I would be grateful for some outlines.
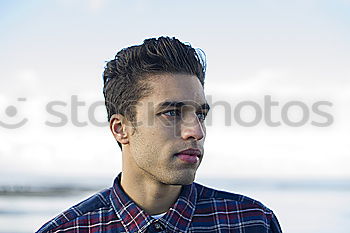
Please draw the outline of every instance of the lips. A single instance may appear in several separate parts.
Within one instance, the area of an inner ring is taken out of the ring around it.
[[[190,148],[190,149],[185,150],[175,154],[175,156],[176,156],[181,160],[188,163],[193,163],[191,164],[197,163],[202,155],[201,151],[198,149],[194,149]]]

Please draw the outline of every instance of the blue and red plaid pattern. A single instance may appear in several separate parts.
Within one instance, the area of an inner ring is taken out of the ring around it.
[[[123,190],[120,185],[121,173],[115,180],[112,187],[94,195],[82,202],[72,207],[44,225],[37,233],[58,233],[62,232],[81,233],[94,233],[99,232],[103,233],[128,232],[186,232],[207,233],[211,232],[254,233],[280,233],[282,232],[277,219],[272,211],[259,202],[250,198],[241,195],[215,190],[196,183],[183,186],[179,198],[162,218],[158,219],[153,218],[134,203]]]

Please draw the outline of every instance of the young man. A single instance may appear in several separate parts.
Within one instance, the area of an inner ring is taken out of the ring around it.
[[[122,171],[115,180],[112,187],[97,194],[64,212],[43,226],[38,232],[180,232],[195,232],[280,233],[281,229],[273,212],[257,201],[244,196],[216,190],[194,183],[196,171],[202,161],[204,153],[203,147],[206,133],[204,121],[209,109],[204,93],[205,61],[198,51],[174,38],[162,37],[156,39],[146,39],[142,45],[129,47],[120,51],[113,60],[107,63],[104,73],[104,95],[111,131],[122,151]]]

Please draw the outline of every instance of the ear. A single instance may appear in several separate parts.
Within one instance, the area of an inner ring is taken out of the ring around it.
[[[129,140],[125,122],[126,120],[126,119],[123,115],[119,114],[115,114],[111,116],[110,121],[110,129],[114,137],[117,141],[123,145],[130,143],[129,142]]]

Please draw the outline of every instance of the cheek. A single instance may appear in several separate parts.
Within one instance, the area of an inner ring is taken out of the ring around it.
[[[159,159],[164,155],[169,153],[170,146],[171,148],[174,143],[173,128],[169,127],[165,128],[161,127],[155,127],[148,129],[147,132],[143,132],[142,136],[143,142],[140,146],[146,149],[148,151],[146,152],[150,154],[149,156],[151,157],[156,154]]]
[[[178,135],[180,135],[179,134],[181,130],[181,125],[180,123],[175,121],[176,120],[169,120],[165,118],[159,117],[155,122],[154,128],[153,126],[152,129],[152,134],[164,140],[168,139],[172,139]]]
[[[161,148],[164,143],[164,141],[167,137],[166,134],[157,128],[153,126],[154,127],[139,127],[138,131],[133,137],[134,144],[137,148],[140,153],[150,153],[155,152],[160,148]]]

